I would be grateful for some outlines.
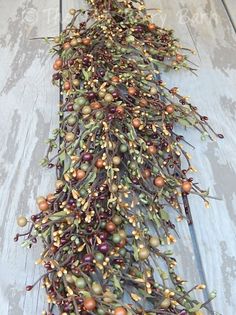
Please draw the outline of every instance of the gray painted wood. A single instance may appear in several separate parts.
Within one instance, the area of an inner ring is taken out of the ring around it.
[[[201,143],[199,135],[195,132],[189,131],[186,135],[188,140],[197,146],[194,151],[190,151],[193,157],[193,165],[197,167],[198,172],[195,176],[196,180],[205,188],[210,187],[211,194],[219,196],[223,201],[211,201],[211,209],[206,209],[197,197],[191,198],[191,206],[194,222],[194,228],[200,252],[204,272],[209,290],[217,290],[218,296],[213,303],[214,309],[224,314],[234,314],[236,307],[234,297],[236,293],[236,254],[235,237],[236,231],[235,226],[236,222],[235,191],[234,182],[236,166],[235,153],[235,117],[236,101],[235,82],[236,66],[235,59],[236,37],[225,10],[220,1],[212,0],[186,1],[188,0],[170,1],[164,0],[159,2],[165,18],[164,25],[176,29],[176,33],[185,46],[190,46],[196,50],[196,56],[192,60],[200,66],[197,77],[185,72],[179,72],[170,78],[169,73],[166,80],[180,87],[181,93],[185,95],[191,95],[192,102],[198,105],[201,112],[209,116],[211,124],[217,132],[223,132],[225,136],[224,141]],[[153,7],[157,1],[152,1]]]
[[[16,224],[16,217],[22,214],[30,215],[36,212],[35,197],[48,192],[52,189],[54,174],[50,171],[41,169],[38,162],[44,154],[46,149],[44,141],[48,137],[50,129],[57,125],[57,117],[58,91],[50,85],[52,70],[50,59],[47,54],[48,48],[43,41],[31,41],[30,38],[38,36],[50,36],[58,33],[58,0],[46,0],[23,0],[16,1],[11,0],[7,2],[0,1],[0,45],[1,53],[0,100],[1,119],[0,128],[1,141],[0,160],[0,207],[1,211],[0,226],[0,314],[9,315],[31,315],[42,314],[45,297],[44,292],[39,286],[31,292],[25,293],[25,285],[33,283],[38,278],[42,271],[34,262],[39,256],[40,250],[39,246],[31,250],[23,249],[13,242],[13,238],[19,229]]]
[[[235,29],[236,27],[236,2],[233,0],[222,0],[223,3],[226,7],[226,9],[228,13],[232,23],[234,26]]]
[[[199,65],[198,77],[182,71],[164,77],[170,86],[179,86],[183,95],[192,95],[191,101],[198,105],[202,113],[209,115],[211,123],[216,130],[225,134],[226,140],[202,144],[198,133],[188,130],[187,137],[190,142],[197,144],[194,152],[189,150],[193,157],[193,164],[200,170],[195,176],[202,186],[211,188],[211,193],[222,198],[222,201],[212,202],[210,209],[206,209],[199,198],[190,198],[194,220],[194,229],[190,230],[185,222],[177,225],[181,238],[173,248],[178,258],[180,275],[189,280],[189,285],[201,282],[204,275],[210,291],[216,288],[218,296],[214,303],[214,309],[225,315],[233,314],[236,308],[234,297],[236,293],[236,254],[235,237],[236,211],[234,203],[235,197],[234,181],[236,169],[235,149],[236,141],[234,137],[236,108],[235,75],[236,66],[235,57],[236,38],[225,9],[220,0],[180,0],[176,1],[166,0],[147,0],[147,7],[152,8],[158,6],[163,9],[162,15],[156,11],[151,11],[155,22],[174,29],[185,46],[194,48],[197,55],[191,59]],[[2,61],[2,70],[0,76],[0,99],[1,119],[0,130],[2,145],[0,152],[0,206],[2,214],[0,220],[0,267],[0,314],[13,315],[36,315],[42,313],[44,301],[44,291],[38,288],[30,293],[25,293],[24,286],[35,281],[43,270],[33,264],[38,257],[40,249],[26,250],[13,243],[12,238],[18,229],[14,220],[20,214],[30,214],[35,212],[34,198],[39,195],[48,193],[53,186],[54,173],[40,168],[38,162],[45,152],[44,140],[48,137],[49,130],[57,125],[57,115],[58,91],[50,85],[51,61],[47,54],[47,46],[39,41],[29,41],[29,37],[53,35],[58,34],[59,22],[59,0],[48,1],[20,0],[16,4],[10,0],[6,3],[0,2],[0,45]],[[63,26],[69,21],[68,9],[72,7],[78,8],[84,6],[83,2],[68,0],[63,3]],[[234,0],[224,0],[231,12],[235,12]],[[195,232],[200,257],[193,237]]]

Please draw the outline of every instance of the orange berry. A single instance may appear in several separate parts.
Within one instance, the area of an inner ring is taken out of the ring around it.
[[[84,301],[84,306],[87,311],[92,311],[96,308],[96,304],[97,304],[95,299],[91,297],[87,297],[89,298],[85,298]]]
[[[168,114],[170,114],[174,113],[175,109],[173,105],[167,105],[165,109]]]
[[[112,79],[111,79],[113,83],[119,83],[120,80],[118,76],[113,76]]]
[[[148,28],[150,31],[154,31],[156,29],[156,25],[154,23],[150,23],[148,24]]]
[[[159,176],[155,178],[154,182],[155,186],[158,186],[156,187],[160,188],[164,187],[165,183],[165,181],[163,177],[161,176]]]
[[[69,42],[67,42],[63,44],[64,51],[65,50],[67,50],[71,48],[71,46]]]
[[[93,101],[90,105],[91,109],[95,110],[98,109],[102,108],[102,104],[96,101],[94,103]]]
[[[40,205],[38,205],[40,210],[43,211],[47,211],[49,209],[49,205],[47,201],[43,201],[38,204]]]
[[[183,192],[187,193],[191,193],[190,192],[192,188],[192,183],[188,181],[184,181],[184,183],[183,181],[181,187],[183,191]]]
[[[86,174],[85,171],[78,169],[76,172],[76,178],[77,180],[81,180],[85,178]]]
[[[70,82],[68,81],[67,80],[64,84],[64,89],[66,90],[70,90]]]
[[[121,307],[117,307],[116,309],[115,307],[114,314],[115,315],[127,315],[128,314],[125,308]]]
[[[136,95],[137,91],[135,87],[129,87],[128,90],[128,94],[132,96]]]
[[[176,54],[176,61],[178,62],[182,62],[184,60],[184,56],[180,54]]]
[[[91,39],[89,38],[83,38],[82,41],[83,45],[88,46],[91,44]]]
[[[56,59],[54,64],[58,66],[60,68],[61,68],[63,64],[63,60],[60,58],[58,58]]]

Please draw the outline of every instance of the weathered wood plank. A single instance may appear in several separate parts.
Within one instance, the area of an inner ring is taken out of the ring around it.
[[[230,19],[235,29],[236,29],[236,2],[233,0],[222,0],[223,5],[225,6]]]
[[[192,153],[194,166],[198,167],[199,173],[194,176],[204,188],[211,187],[211,195],[216,195],[222,198],[222,201],[212,201],[210,209],[206,210],[201,202],[197,197],[191,198],[191,205],[194,221],[194,227],[203,264],[209,290],[217,289],[218,296],[213,304],[215,310],[225,314],[233,314],[236,308],[234,297],[236,293],[235,281],[236,277],[235,238],[236,208],[234,204],[235,196],[234,182],[236,167],[236,161],[234,157],[234,150],[236,143],[235,136],[235,115],[236,101],[235,82],[236,64],[234,54],[236,43],[236,37],[227,15],[220,1],[206,0],[192,1],[186,0],[174,1],[160,1],[160,6],[163,10],[165,19],[163,21],[165,26],[176,29],[177,37],[181,38],[184,45],[196,48],[196,57],[192,60],[200,65],[197,78],[185,72],[181,72],[173,78],[166,77],[166,81],[174,86],[179,86],[182,93],[191,95],[192,102],[199,105],[200,111],[210,117],[211,124],[217,131],[225,133],[225,141],[206,143],[200,143],[200,137],[196,132],[190,131],[186,134],[187,140],[196,145],[196,150]],[[149,1],[152,2],[152,7],[156,5],[156,1]]]
[[[0,21],[0,43],[2,66],[0,81],[1,125],[0,124],[1,144],[2,148],[0,154],[0,204],[1,212],[0,225],[1,229],[0,234],[1,239],[0,246],[0,313],[7,315],[19,315],[40,314],[43,310],[45,298],[43,290],[38,287],[30,293],[25,293],[25,285],[33,283],[43,271],[34,262],[39,256],[39,248],[30,250],[20,248],[19,244],[13,243],[13,237],[19,230],[16,224],[16,217],[22,214],[30,215],[36,212],[35,205],[35,197],[48,192],[52,189],[54,176],[50,171],[42,170],[39,164],[39,160],[44,155],[46,147],[44,140],[48,137],[50,129],[57,124],[56,116],[58,100],[58,91],[51,86],[51,63],[48,57],[48,46],[42,41],[31,41],[30,38],[40,36],[51,36],[58,33],[59,20],[58,16],[58,0],[43,1],[16,1],[11,0],[6,3],[1,2]]]

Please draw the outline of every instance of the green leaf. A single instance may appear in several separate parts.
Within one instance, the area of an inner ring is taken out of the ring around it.
[[[191,125],[188,120],[182,118],[178,118],[178,123],[183,126],[186,127],[191,127]]]
[[[134,244],[132,245],[134,252],[134,257],[137,262],[139,258],[138,253],[138,249],[136,245]]]
[[[91,76],[91,72],[89,72],[84,69],[82,69],[83,74],[86,81],[88,81],[89,80]]]
[[[163,209],[162,209],[159,211],[161,219],[163,219],[165,221],[169,221],[170,218],[168,213]]]
[[[63,217],[64,216],[65,216],[68,214],[64,211],[61,211],[57,212],[54,214],[50,216],[49,215],[49,219],[53,221],[56,220],[57,220]]]
[[[123,292],[123,290],[121,286],[120,282],[116,276],[115,274],[113,277],[113,282],[114,286],[122,292]]]
[[[192,308],[190,309],[188,309],[188,311],[193,313],[194,312],[195,312],[199,311],[202,307],[202,303],[200,303],[198,304]]]

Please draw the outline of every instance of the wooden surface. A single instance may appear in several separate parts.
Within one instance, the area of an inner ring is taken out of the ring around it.
[[[218,295],[212,305],[215,310],[225,315],[235,314],[236,303],[234,298],[236,294],[236,214],[235,197],[236,157],[235,153],[236,143],[236,92],[235,88],[236,78],[236,37],[233,25],[236,13],[234,0],[174,0],[147,0],[147,5],[150,9],[158,6],[163,12],[152,11],[153,20],[162,26],[174,28],[177,36],[185,46],[195,49],[197,54],[191,59],[200,66],[197,77],[185,72],[163,75],[170,86],[179,86],[183,95],[191,95],[192,102],[200,108],[201,112],[209,116],[213,128],[226,136],[224,141],[202,143],[197,132],[188,131],[187,139],[196,145],[196,150],[189,150],[193,157],[193,164],[199,171],[194,176],[204,189],[210,187],[212,195],[220,196],[223,201],[212,201],[210,209],[206,209],[200,199],[191,197],[191,207],[195,225],[190,227],[185,223],[179,224],[178,228],[182,238],[175,247],[175,252],[178,258],[180,275],[189,280],[189,285],[206,281],[209,293],[216,288]],[[15,222],[16,217],[22,213],[27,215],[35,211],[34,197],[48,192],[52,189],[54,173],[41,169],[38,162],[45,152],[44,140],[48,137],[50,129],[57,125],[57,115],[58,91],[50,85],[52,71],[50,58],[47,54],[48,47],[42,41],[29,41],[30,37],[57,35],[59,28],[59,0],[24,0],[4,2],[0,0],[0,43],[2,66],[0,77],[0,100],[1,118],[0,131],[2,146],[0,153],[0,205],[1,209],[0,226],[0,314],[9,315],[40,315],[44,304],[44,291],[39,288],[25,294],[24,285],[33,283],[42,272],[34,263],[40,252],[39,248],[28,250],[21,248],[11,240],[18,229]],[[68,20],[68,9],[72,7],[78,8],[85,4],[80,1],[68,0],[63,2],[62,19],[64,26]]]

